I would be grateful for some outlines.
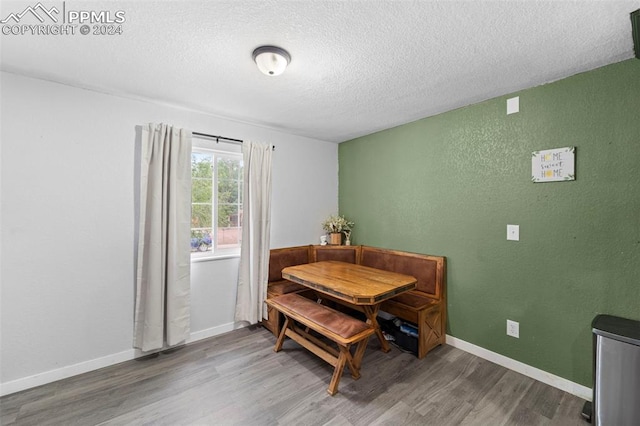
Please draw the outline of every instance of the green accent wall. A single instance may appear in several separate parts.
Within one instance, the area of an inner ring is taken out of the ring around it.
[[[592,346],[591,321],[600,312],[640,320],[640,60],[631,59],[551,83],[452,111],[342,143],[339,147],[339,213],[356,222],[352,237],[354,243],[446,256],[448,272],[448,308],[447,331],[450,335],[591,388],[592,384]],[[531,155],[533,151],[576,146],[576,181],[539,183],[531,182]],[[520,96],[520,113],[506,116],[506,99]],[[520,242],[506,241],[506,224],[520,225]],[[506,319],[520,322],[520,339],[506,336]]]

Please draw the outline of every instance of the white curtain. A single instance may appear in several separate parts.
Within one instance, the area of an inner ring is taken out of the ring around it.
[[[191,201],[191,131],[162,124],[142,125],[140,177],[140,212],[137,271],[134,347],[147,351],[173,346],[184,341],[190,335],[190,241]]]
[[[269,264],[270,219],[271,184],[272,152],[271,145],[262,144],[245,141],[243,145],[244,179],[241,257],[239,271],[235,317],[235,321],[248,321],[251,325],[259,322],[262,318],[266,318],[266,310],[263,305],[266,298]]]

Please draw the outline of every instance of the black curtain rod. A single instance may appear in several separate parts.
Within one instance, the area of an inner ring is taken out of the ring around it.
[[[215,139],[216,141],[223,140],[242,144],[243,140],[225,137],[196,132],[192,132],[193,135],[205,137]]]
[[[241,144],[243,143],[243,140],[231,138],[203,133],[197,132],[192,132],[192,135],[215,139],[217,144],[220,140],[222,140],[227,141],[232,143]],[[275,145],[272,145],[272,150],[275,150]]]

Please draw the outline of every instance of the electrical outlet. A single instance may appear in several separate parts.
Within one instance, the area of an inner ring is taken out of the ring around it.
[[[515,321],[509,320],[507,318],[507,329],[506,331],[508,336],[513,336],[511,337],[519,338],[519,323]]]
[[[519,225],[509,225],[508,223],[507,228],[507,240],[518,241],[519,241]]]

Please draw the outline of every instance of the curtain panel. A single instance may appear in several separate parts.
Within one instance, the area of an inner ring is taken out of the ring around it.
[[[191,131],[163,124],[152,123],[141,127],[140,207],[134,335],[134,347],[148,351],[176,345],[186,340],[190,333],[190,243],[191,201]]]
[[[272,145],[244,141],[243,146],[244,178],[242,234],[241,255],[239,267],[235,320],[248,322],[253,325],[267,316],[264,302],[266,298],[268,277],[270,238]]]

